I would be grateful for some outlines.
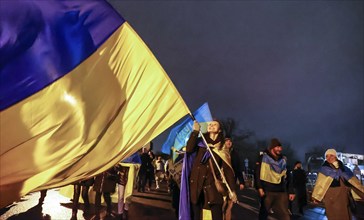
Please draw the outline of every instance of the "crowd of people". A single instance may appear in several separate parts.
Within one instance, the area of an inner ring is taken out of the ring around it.
[[[101,173],[100,174],[90,178],[74,183],[74,192],[72,200],[73,203],[72,208],[72,215],[71,219],[73,220],[77,219],[77,214],[79,207],[79,199],[80,195],[82,195],[84,210],[84,216],[87,216],[91,214],[90,209],[89,191],[91,186],[95,194],[95,208],[94,219],[96,220],[101,219],[101,212],[102,208],[101,201],[102,196],[106,204],[106,217],[114,217],[118,219],[127,219],[128,213],[129,204],[124,202],[124,197],[125,187],[128,180],[128,174],[129,168],[119,164]],[[118,203],[117,214],[112,213],[113,207],[111,196],[112,193],[115,193],[116,187],[118,190]]]
[[[186,154],[194,154],[191,171],[189,175],[189,196],[191,200],[191,219],[201,219],[202,208],[211,210],[212,220],[231,219],[231,207],[237,200],[235,189],[244,189],[244,181],[240,174],[242,173],[235,164],[239,159],[234,152],[231,138],[223,136],[220,122],[216,120],[209,123],[206,134],[200,134],[199,124],[195,122],[193,126],[193,130],[187,143]],[[307,181],[307,173],[302,167],[302,163],[298,160],[294,165],[293,170],[289,172],[287,168],[287,159],[283,154],[283,146],[277,138],[272,138],[266,150],[261,153],[256,165],[254,176],[255,184],[260,200],[259,219],[266,219],[270,216],[280,219],[291,219],[294,205],[298,210],[299,215],[304,215],[304,208],[308,202],[306,185]],[[364,199],[364,188],[354,173],[339,160],[335,149],[328,149],[325,154],[326,160],[319,172],[318,178],[312,194],[312,199],[315,203],[322,201],[325,207],[328,220],[343,219],[351,219],[351,189],[360,197]],[[217,180],[223,181],[226,185],[225,192],[221,191]],[[239,183],[237,188],[235,183]]]
[[[307,173],[302,167],[302,163],[298,160],[294,165],[293,170],[287,174],[287,159],[282,153],[282,145],[277,138],[273,138],[267,150],[262,153],[257,165],[255,172],[255,180],[257,190],[261,199],[261,206],[259,214],[259,219],[266,219],[270,214],[278,219],[290,219],[293,211],[292,205],[294,201],[299,214],[304,216],[304,208],[307,204],[308,199],[316,203],[322,202],[325,208],[325,214],[329,220],[348,220],[352,219],[352,208],[355,207],[352,197],[352,190],[360,197],[364,199],[364,187],[352,171],[339,160],[335,149],[328,149],[325,153],[325,161],[319,171],[318,176],[312,194],[312,198],[308,198],[306,186],[307,180]]]
[[[284,220],[289,220],[294,212],[302,216],[309,199],[316,203],[323,202],[328,220],[343,219],[351,219],[350,198],[351,200],[351,189],[364,199],[364,188],[358,180],[357,176],[338,159],[335,149],[328,149],[325,154],[325,161],[320,170],[311,198],[307,198],[307,174],[299,160],[289,172],[287,168],[287,159],[283,153],[283,146],[277,138],[272,138],[268,146],[260,155],[256,163],[254,175],[254,185],[260,198],[259,220],[265,220],[270,216]],[[204,210],[210,210],[211,220],[231,220],[232,216],[231,211],[234,204],[238,202],[237,190],[244,190],[245,182],[242,170],[240,166],[241,161],[234,147],[232,137],[223,135],[221,122],[214,120],[208,124],[207,132],[202,134],[200,130],[200,125],[195,121],[193,125],[193,130],[188,139],[184,157],[192,158],[187,166],[191,168],[183,171],[188,178],[188,213],[183,213],[188,219],[201,220]],[[102,196],[106,204],[106,216],[113,216],[117,219],[128,219],[129,203],[125,203],[124,198],[125,187],[128,181],[129,168],[117,163],[117,165],[94,177],[74,183],[74,190],[72,212],[72,219],[76,219],[79,206],[79,198],[81,194],[84,204],[84,213],[88,214],[90,207],[89,194],[90,186],[95,192],[95,219],[100,219],[101,201]],[[155,184],[154,190],[160,190],[162,180],[167,183],[177,218],[181,218],[180,207],[180,201],[185,201],[181,186],[180,179],[176,179],[170,173],[170,165],[174,163],[172,158],[163,159],[162,155],[154,156],[152,146],[148,149],[143,147],[139,154],[141,162],[137,178],[137,191],[143,193],[150,191]],[[118,193],[118,202],[117,213],[114,214],[110,195],[117,189]],[[42,203],[47,191],[43,190],[38,203]]]
[[[106,217],[111,217],[114,219],[128,219],[129,203],[125,202],[125,189],[129,176],[129,166],[123,166],[122,163],[118,163],[118,164],[103,172],[93,177],[77,182],[73,184],[74,190],[72,201],[72,215],[71,219],[76,220],[79,207],[79,199],[81,195],[84,204],[83,206],[84,216],[93,215],[95,220],[100,219],[102,215],[101,213],[103,208],[101,204],[101,196],[106,204]],[[156,158],[152,150],[152,143],[150,143],[151,146],[149,150],[145,147],[142,148],[139,155],[140,159],[140,166],[137,178],[137,188],[139,192],[143,192],[150,191],[152,186],[152,182],[156,182],[156,190],[159,190],[159,181],[167,181],[165,171],[165,163],[160,155]],[[94,213],[90,213],[90,203],[89,194],[90,188],[91,186],[95,196]],[[118,197],[117,213],[113,213],[113,206],[111,196],[111,194],[116,193],[116,189]],[[42,190],[40,199],[39,200],[39,204],[43,203],[47,190]]]

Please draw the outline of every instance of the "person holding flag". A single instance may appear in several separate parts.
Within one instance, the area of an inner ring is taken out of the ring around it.
[[[223,203],[223,197],[222,193],[219,193],[215,183],[215,178],[226,180],[230,189],[234,189],[234,173],[231,164],[229,153],[223,150],[224,138],[222,132],[220,121],[214,120],[208,124],[207,132],[202,135],[204,136],[199,138],[200,126],[197,121],[194,121],[193,127],[193,131],[191,134],[186,146],[186,154],[195,154],[195,158],[192,163],[192,167],[189,180],[189,193],[192,210],[191,211],[191,218],[197,220],[201,219],[201,213],[203,209],[211,210],[212,220],[218,220],[223,219],[222,207]],[[237,199],[235,192],[230,190],[229,196],[235,203]],[[222,167],[225,178],[220,175]]]

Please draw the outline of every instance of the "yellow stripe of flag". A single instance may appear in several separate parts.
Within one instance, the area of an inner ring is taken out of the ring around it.
[[[126,21],[97,51],[68,74],[54,83],[32,96],[1,112],[0,187],[1,200],[0,207],[8,204],[29,192],[47,188],[59,187],[104,171],[135,152],[189,112],[188,108],[165,72],[156,59],[144,43]]]

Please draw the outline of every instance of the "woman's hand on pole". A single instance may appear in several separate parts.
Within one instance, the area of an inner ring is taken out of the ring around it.
[[[238,199],[237,201],[237,196],[235,192],[233,191],[232,190],[229,194],[229,198],[231,199],[233,203],[237,203]]]
[[[200,131],[200,124],[195,120],[193,124],[193,130],[196,131]]]

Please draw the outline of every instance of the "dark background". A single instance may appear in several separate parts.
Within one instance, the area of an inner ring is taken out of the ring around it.
[[[301,158],[309,147],[320,146],[324,149],[334,147],[347,152],[364,154],[364,57],[363,53],[364,1],[133,1],[124,1],[108,0],[132,26],[153,52],[179,91],[192,112],[208,101],[213,116],[220,119],[231,118],[237,122],[239,129],[253,131],[255,140],[265,140],[276,137],[289,144]],[[158,150],[167,137],[169,129],[154,140],[155,149]]]

